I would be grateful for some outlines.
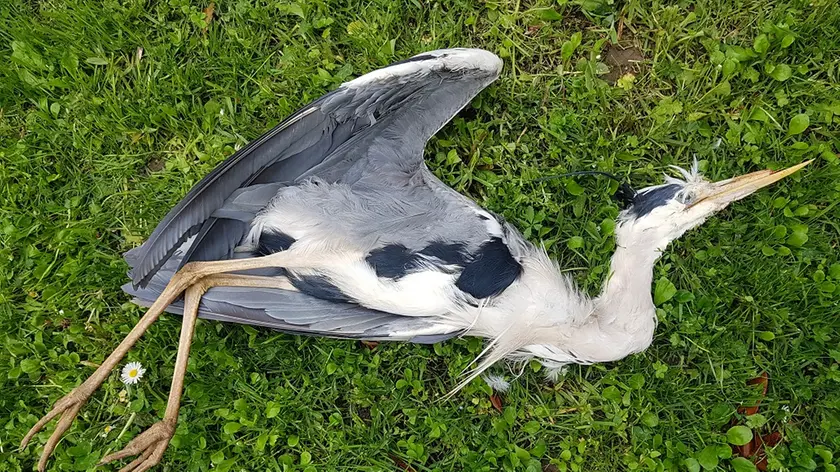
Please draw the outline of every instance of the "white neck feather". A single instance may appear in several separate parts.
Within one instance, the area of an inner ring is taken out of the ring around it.
[[[459,390],[495,362],[505,357],[512,360],[523,360],[536,356],[552,371],[567,363],[590,363],[614,361],[643,350],[651,344],[656,324],[655,309],[651,295],[652,270],[661,253],[649,243],[617,248],[612,260],[610,274],[598,298],[592,299],[580,293],[549,259],[543,250],[535,250],[527,261],[522,278],[491,306],[482,308],[479,315],[464,313],[461,320],[470,332],[491,339],[476,368],[452,391]]]
[[[569,350],[579,359],[586,362],[605,362],[617,360],[645,349],[651,344],[656,324],[655,308],[651,295],[652,273],[654,265],[661,253],[647,244],[636,244],[625,247],[618,246],[612,258],[610,273],[601,293],[594,301],[593,312],[570,338]]]

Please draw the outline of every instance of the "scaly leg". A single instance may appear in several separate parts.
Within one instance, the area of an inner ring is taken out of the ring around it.
[[[163,311],[179,294],[172,291],[165,291],[118,346],[87,380],[56,402],[53,408],[31,428],[22,441],[21,448],[25,447],[32,438],[50,421],[59,415],[61,416],[55,430],[46,443],[38,464],[38,470],[44,472],[47,460],[63,434],[70,426],[81,408],[107,377],[112,369],[120,362],[128,351]]]
[[[84,382],[54,404],[53,408],[31,428],[21,442],[21,448],[25,447],[29,442],[48,422],[61,415],[55,430],[46,443],[38,464],[38,471],[43,472],[49,457],[63,434],[70,426],[81,408],[114,368],[148,328],[173,301],[187,288],[208,275],[267,267],[302,268],[317,268],[327,262],[314,255],[289,250],[262,257],[226,261],[198,262],[188,263],[177,273],[172,278],[163,292],[121,343],[93,374]]]
[[[187,289],[185,296],[183,319],[174,373],[164,418],[130,441],[121,451],[109,455],[100,460],[102,464],[132,456],[139,456],[119,472],[143,472],[159,463],[175,431],[187,365],[200,299],[207,290],[215,286],[277,288],[287,289],[292,286],[284,279],[226,274],[207,276]]]

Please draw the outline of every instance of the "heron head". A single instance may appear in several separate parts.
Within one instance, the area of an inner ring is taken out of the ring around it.
[[[674,167],[681,175],[681,179],[666,176],[664,184],[645,188],[636,192],[628,198],[629,206],[620,213],[616,235],[619,245],[628,246],[638,243],[653,245],[659,250],[663,250],[667,244],[683,235],[687,231],[702,224],[708,217],[723,209],[733,202],[742,199],[758,190],[794,173],[812,161],[807,161],[783,170],[776,171],[768,170],[760,171],[712,183],[699,174],[696,161],[690,170]]]

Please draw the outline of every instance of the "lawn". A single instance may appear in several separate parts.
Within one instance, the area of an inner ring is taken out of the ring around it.
[[[178,429],[159,470],[441,470],[613,471],[618,470],[755,470],[729,443],[743,444],[750,436],[778,432],[784,440],[766,451],[768,470],[835,471],[840,455],[840,102],[840,9],[835,0],[793,1],[614,2],[610,0],[481,2],[286,0],[216,0],[216,4],[178,0],[6,0],[0,10],[0,470],[32,470],[52,424],[24,451],[17,449],[22,436],[54,402],[84,380],[124,336],[142,313],[119,289],[127,279],[121,253],[141,243],[167,211],[217,163],[303,105],[351,78],[430,48],[478,46],[500,54],[506,64],[503,75],[428,144],[428,165],[446,182],[517,225],[532,241],[541,241],[586,291],[597,294],[614,247],[614,185],[600,178],[533,180],[556,173],[596,168],[627,176],[636,188],[661,182],[668,165],[688,165],[695,156],[707,175],[714,179],[816,159],[806,170],[731,207],[671,246],[654,270],[659,327],[650,350],[608,365],[574,366],[554,384],[546,381],[537,364],[525,366],[509,392],[491,401],[491,389],[479,380],[449,400],[441,400],[483,346],[479,339],[460,339],[432,346],[360,343],[293,336],[249,327],[198,321]],[[127,357],[149,369],[138,385],[126,389],[115,372],[84,409],[57,449],[49,470],[86,470],[163,416],[181,320],[168,314],[156,323]],[[770,377],[767,392],[746,383],[764,372]],[[500,365],[493,370],[511,379],[520,371]],[[761,401],[757,412],[738,408]]]

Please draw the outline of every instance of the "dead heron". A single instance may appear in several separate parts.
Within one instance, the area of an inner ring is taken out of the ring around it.
[[[617,246],[602,294],[593,299],[579,292],[540,248],[527,241],[514,227],[443,184],[423,164],[425,142],[500,74],[503,62],[490,52],[472,49],[452,49],[427,52],[362,76],[321,97],[227,159],[200,182],[164,218],[144,245],[126,254],[133,282],[124,289],[150,310],[90,378],[59,401],[24,437],[22,447],[50,420],[61,415],[55,431],[45,445],[38,467],[42,471],[51,452],[82,406],[142,334],[164,310],[184,315],[173,381],[164,418],[134,439],[121,451],[103,458],[103,462],[139,455],[125,470],[143,471],[158,463],[174,433],[189,350],[196,317],[264,326],[288,332],[347,338],[433,343],[461,334],[490,339],[474,370],[459,384],[458,389],[501,358],[537,358],[551,370],[570,363],[609,362],[643,350],[650,345],[657,321],[650,291],[654,264],[668,244],[727,205],[808,165],[808,161],[781,171],[762,171],[719,182],[708,182],[693,169],[660,185],[625,194],[629,206],[620,213],[615,231]]]

